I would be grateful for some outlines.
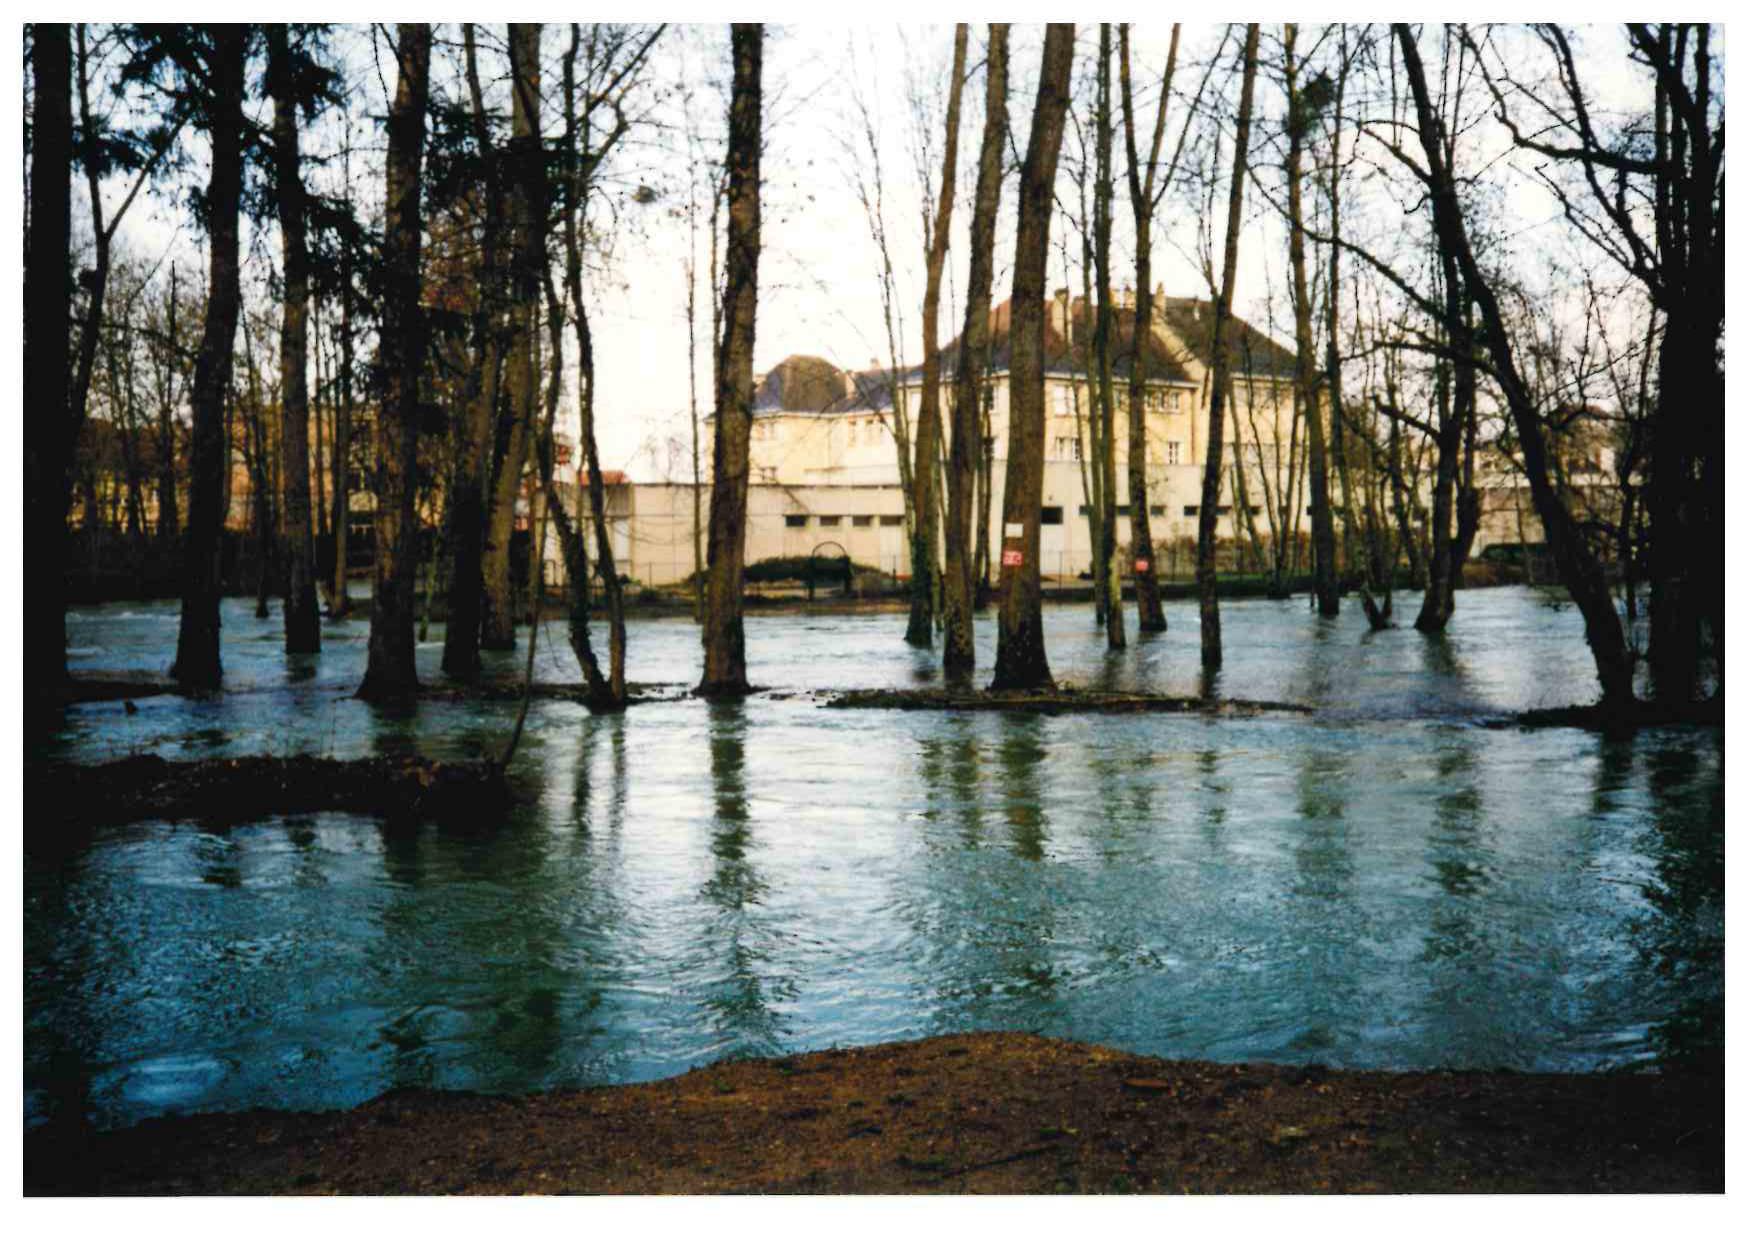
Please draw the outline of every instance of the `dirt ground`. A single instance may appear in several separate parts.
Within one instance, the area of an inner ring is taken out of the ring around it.
[[[1687,1075],[1531,1075],[1508,1073],[1385,1073],[1164,1061],[1029,1034],[967,1035],[714,1065],[655,1083],[503,1098],[427,1091],[397,1091],[345,1112],[306,1114],[260,1111],[155,1120],[119,1132],[39,1131],[25,1137],[24,1183],[27,1194],[1036,1193],[1722,1192],[1724,1132],[1722,1079]]]

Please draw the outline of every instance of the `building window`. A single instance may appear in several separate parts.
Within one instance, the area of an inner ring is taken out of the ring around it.
[[[1061,525],[1063,521],[1063,508],[1059,506],[1046,506],[1041,509],[1040,524],[1045,525]]]
[[[1199,505],[1185,505],[1183,508],[1183,515],[1186,517],[1194,517],[1199,515]]]
[[[1151,505],[1149,510],[1151,516],[1156,516],[1163,517],[1165,514],[1165,505]]]
[[[1071,415],[1074,411],[1072,393],[1068,385],[1059,383],[1053,386],[1054,406],[1055,413],[1062,416]]]
[[[1230,505],[1218,505],[1216,509],[1217,516],[1229,516],[1232,510]]]
[[[841,523],[841,516],[837,515],[823,515],[818,518],[818,522],[821,527],[838,527]]]
[[[1081,443],[1078,436],[1056,436],[1053,442],[1052,459],[1080,461],[1081,457]]]
[[[881,527],[895,527],[902,524],[902,514],[882,514],[879,519]]]
[[[1131,510],[1130,505],[1123,504],[1117,506],[1116,515],[1121,518],[1128,518],[1131,514]]]
[[[1181,463],[1180,459],[1181,445],[1180,441],[1168,441],[1166,445],[1166,464],[1176,464]]]
[[[1168,407],[1170,411],[1175,413],[1181,411],[1183,406],[1183,398],[1184,394],[1180,391],[1174,390],[1169,393],[1168,398]]]
[[[808,519],[805,514],[790,514],[785,516],[785,525],[789,528],[805,528],[807,524]]]
[[[873,526],[873,515],[857,515],[852,518],[853,527],[862,528]]]

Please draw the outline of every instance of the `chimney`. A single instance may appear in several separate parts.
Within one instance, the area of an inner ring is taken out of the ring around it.
[[[1116,303],[1119,309],[1128,310],[1133,310],[1135,306],[1135,291],[1131,286],[1125,285],[1119,292],[1116,299]]]
[[[1050,322],[1056,331],[1066,339],[1070,333],[1070,290],[1066,287],[1055,290],[1050,311]]]

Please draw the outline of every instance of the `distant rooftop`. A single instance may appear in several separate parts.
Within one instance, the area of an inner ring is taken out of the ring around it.
[[[877,365],[865,370],[844,370],[822,357],[797,354],[784,359],[760,378],[753,405],[754,413],[797,412],[827,414],[874,413],[892,408],[890,371]],[[1159,317],[1184,346],[1180,349],[1156,331],[1149,361],[1149,379],[1171,383],[1192,383],[1187,364],[1192,358],[1205,366],[1212,365],[1213,302],[1194,298],[1164,298]],[[1084,298],[1071,298],[1062,290],[1047,305],[1044,347],[1047,375],[1086,375],[1092,346],[1094,318]],[[1236,372],[1289,378],[1294,372],[1295,354],[1241,318],[1232,317],[1226,329]],[[1112,373],[1126,382],[1134,366],[1136,317],[1132,302],[1114,308]],[[1012,366],[1011,298],[992,308],[988,368],[993,373],[1004,373]],[[957,336],[942,347],[942,378],[949,381],[956,374],[960,347]],[[920,365],[905,369],[900,380],[909,385],[920,381]]]

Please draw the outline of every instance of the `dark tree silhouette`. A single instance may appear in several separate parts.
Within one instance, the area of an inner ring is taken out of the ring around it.
[[[1043,636],[1039,556],[1045,433],[1044,382],[1044,326],[1049,224],[1058,159],[1068,105],[1074,46],[1074,25],[1054,22],[1048,26],[1029,142],[1021,170],[1011,312],[1010,404],[1007,469],[1004,488],[1001,587],[996,663],[991,690],[1028,690],[1053,688]]]
[[[743,584],[760,235],[760,183],[763,26],[755,23],[735,23],[732,32],[733,77],[728,128],[728,228],[722,299],[722,332],[716,379],[715,442],[709,528],[705,611],[703,628],[704,670],[698,693],[716,697],[739,696],[747,693],[742,593]]]
[[[400,23],[397,40],[398,81],[387,124],[385,223],[382,251],[383,304],[379,353],[383,395],[377,421],[375,568],[367,667],[359,697],[380,701],[410,697],[418,688],[414,654],[415,588],[419,559],[420,534],[415,507],[420,384],[426,341],[425,318],[421,304],[422,185],[431,44],[431,27],[424,23]]]

